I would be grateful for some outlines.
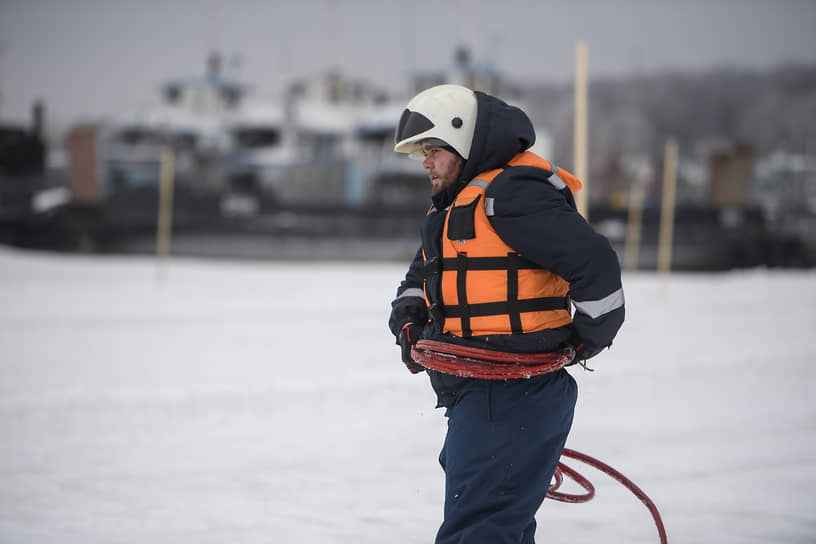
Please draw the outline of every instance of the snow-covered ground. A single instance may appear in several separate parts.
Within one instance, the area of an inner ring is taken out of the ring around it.
[[[431,543],[441,517],[442,474],[436,460],[446,426],[424,375],[413,376],[404,369],[386,325],[390,302],[405,265],[385,263],[295,263],[170,260],[162,283],[150,258],[61,256],[0,249],[0,540],[3,544],[126,543]],[[674,275],[667,281],[651,273],[625,276],[628,318],[613,348],[591,362],[596,372],[574,371],[580,387],[578,410],[568,446],[604,460],[636,482],[658,505],[672,543],[813,543],[816,536],[816,272],[755,270],[722,274]],[[622,486],[600,472],[569,462],[596,485],[596,499],[578,506],[546,501],[539,513],[539,543],[657,543],[657,533],[647,509]]]

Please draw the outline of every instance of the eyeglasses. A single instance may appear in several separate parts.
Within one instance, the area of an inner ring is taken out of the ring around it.
[[[426,145],[416,149],[407,155],[412,159],[418,161],[423,161],[427,158],[429,154],[434,154],[439,151],[443,150],[455,153],[453,149],[447,146],[430,145]]]

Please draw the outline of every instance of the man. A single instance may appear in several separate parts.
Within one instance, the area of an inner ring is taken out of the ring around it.
[[[433,205],[421,226],[422,245],[398,289],[389,322],[408,368],[415,374],[426,369],[412,359],[411,349],[420,338],[499,353],[543,354],[573,346],[577,353],[575,361],[588,359],[610,345],[624,319],[624,303],[617,257],[606,239],[595,232],[576,211],[572,192],[581,188],[578,179],[527,150],[536,140],[532,124],[523,111],[489,95],[452,84],[426,89],[409,102],[397,129],[395,151],[419,156],[430,180]],[[487,379],[467,377],[467,360],[459,360],[465,372],[445,373],[427,368],[440,407],[445,407],[449,428],[439,460],[446,477],[444,520],[437,534],[437,543],[534,543],[535,514],[543,501],[570,429],[576,398],[576,383],[564,368],[527,379]]]

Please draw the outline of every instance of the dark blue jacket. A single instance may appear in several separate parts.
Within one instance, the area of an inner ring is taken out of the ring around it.
[[[424,283],[422,250],[428,259],[442,255],[441,243],[446,211],[459,191],[481,172],[504,167],[514,156],[530,147],[536,139],[532,123],[523,111],[487,94],[477,92],[477,120],[469,158],[465,163],[458,183],[433,197],[433,207],[423,222],[421,234],[422,244],[397,291],[397,298],[393,301],[389,327],[395,337],[406,322],[426,323],[423,338],[477,346],[494,350],[532,353],[553,351],[567,344],[583,344],[590,355],[611,344],[624,319],[623,293],[617,256],[606,238],[595,232],[576,210],[574,199],[568,188],[559,189],[549,181],[552,171],[524,166],[507,168],[493,180],[485,195],[494,201],[494,214],[489,219],[493,228],[506,244],[525,257],[566,280],[570,286],[569,295],[576,309],[572,325],[525,334],[464,338],[442,333],[440,321],[429,321],[427,305],[422,293]],[[428,371],[441,406],[450,405],[465,379]],[[441,275],[428,275],[426,289],[432,301],[441,300]]]

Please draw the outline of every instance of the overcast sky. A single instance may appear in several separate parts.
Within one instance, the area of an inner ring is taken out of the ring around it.
[[[816,64],[816,0],[578,0],[568,1],[476,0],[414,0],[399,2],[383,0],[0,0],[0,120],[27,121],[33,100],[43,98],[52,124],[63,124],[135,110],[156,101],[159,83],[169,79],[202,74],[207,53],[218,49],[228,58],[240,58],[239,79],[261,92],[280,92],[293,77],[319,73],[334,67],[354,77],[364,77],[395,91],[407,87],[410,73],[418,69],[440,69],[451,64],[455,45],[467,44],[477,60],[492,60],[507,78],[520,81],[572,81],[575,43],[580,38],[588,43],[590,76],[650,72],[664,68],[702,69],[723,65],[762,69],[788,60]]]

